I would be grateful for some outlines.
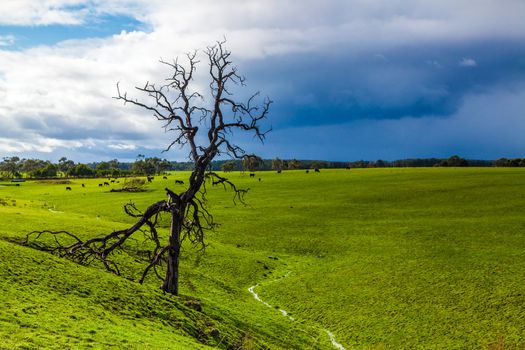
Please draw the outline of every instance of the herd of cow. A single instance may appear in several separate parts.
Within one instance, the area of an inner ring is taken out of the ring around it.
[[[119,183],[121,182],[116,178],[114,179],[108,178],[108,180],[98,184],[98,187],[102,187],[109,186],[112,184]],[[154,178],[153,176],[147,176],[146,180],[147,178],[148,183],[152,182]],[[175,183],[183,185],[185,181],[179,180],[175,180]],[[72,191],[72,187],[70,186],[66,186],[66,191]],[[167,176],[163,176],[164,181],[165,180],[169,179],[168,178]],[[87,186],[83,183],[80,185],[84,188]]]
[[[120,182],[117,177],[114,179],[108,178],[108,180],[98,184],[98,187],[110,186],[110,183],[120,183]],[[148,183],[152,182],[154,178],[153,176],[147,176],[146,180],[147,179]],[[180,180],[175,180],[175,184],[177,184],[184,185],[184,181]],[[65,191],[71,191],[73,187],[67,186]],[[255,178],[256,174],[254,173],[250,173],[249,176],[253,178]],[[313,168],[315,172],[319,173],[321,171],[317,168]],[[169,180],[167,176],[163,176],[164,181],[165,180]],[[277,173],[281,173],[282,171],[277,169]],[[258,180],[259,182],[262,180],[259,176]],[[82,187],[86,187],[85,184],[81,184]],[[307,168],[306,173],[309,173],[309,170]],[[216,185],[215,181],[213,184]]]

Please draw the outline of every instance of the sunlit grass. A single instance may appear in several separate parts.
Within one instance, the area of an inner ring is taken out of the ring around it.
[[[175,172],[165,180],[158,176],[143,193],[110,193],[109,189],[118,185],[98,187],[99,180],[73,180],[67,192],[64,184],[24,183],[20,186],[0,187],[0,212],[3,218],[0,223],[0,244],[2,281],[0,285],[0,337],[9,348],[73,347],[187,348],[199,346],[199,342],[221,347],[228,345],[279,348],[332,348],[324,329],[329,329],[346,348],[490,348],[503,343],[509,349],[523,346],[525,334],[525,178],[525,170],[496,168],[458,169],[385,169],[329,170],[307,174],[303,171],[260,172],[255,179],[239,173],[227,174],[241,187],[250,188],[245,205],[233,205],[232,193],[209,185],[209,207],[222,227],[207,236],[208,248],[202,256],[186,244],[182,264],[182,294],[197,297],[202,313],[184,305],[187,299],[164,296],[158,289],[159,281],[150,277],[144,286],[96,268],[88,268],[12,243],[34,229],[66,229],[85,237],[106,233],[130,224],[133,220],[124,214],[122,206],[130,200],[142,208],[165,197],[164,187],[183,190],[173,179],[186,180],[188,173]],[[258,302],[247,291],[248,286],[263,282],[257,293],[272,305],[287,310],[297,321],[292,321]],[[126,267],[127,277],[137,277],[142,266],[125,253],[119,258]],[[276,283],[266,283],[287,274]]]

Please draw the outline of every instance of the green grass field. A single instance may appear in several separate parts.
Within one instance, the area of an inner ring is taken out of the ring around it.
[[[70,348],[185,349],[213,347],[237,349],[335,349],[327,330],[347,349],[525,349],[525,170],[516,168],[426,168],[420,169],[379,169],[327,170],[307,174],[303,171],[259,172],[255,179],[239,173],[228,174],[240,187],[250,187],[245,206],[232,204],[232,192],[209,186],[210,209],[221,227],[207,236],[208,248],[203,256],[185,245],[181,274],[181,297],[165,296],[158,288],[160,281],[150,277],[144,285],[108,273],[98,266],[86,267],[19,244],[27,232],[37,229],[65,229],[84,237],[103,234],[132,223],[121,207],[132,200],[140,209],[164,197],[163,187],[183,190],[173,179],[185,179],[189,173],[172,173],[168,181],[157,177],[144,193],[110,193],[108,188],[98,188],[99,180],[73,180],[71,185],[29,182],[16,186],[0,186],[0,348],[12,349]],[[125,277],[139,277],[141,265],[131,255],[121,254],[118,258],[125,267]],[[270,307],[256,300],[247,288],[257,285],[253,290]],[[293,321],[278,310],[286,310]]]

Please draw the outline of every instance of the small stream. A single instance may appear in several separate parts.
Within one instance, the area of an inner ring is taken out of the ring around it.
[[[326,332],[330,339],[331,343],[336,349],[341,350],[347,350],[344,346],[337,341],[333,333],[324,327],[323,330]],[[270,308],[274,308],[269,303],[261,299],[259,295],[255,292],[255,288],[259,287],[261,284],[256,284],[248,288],[248,291],[253,295],[254,299],[260,302]],[[278,309],[281,314],[286,317],[292,321],[295,321],[295,318],[289,315],[287,311],[283,309]],[[288,271],[285,275],[277,279],[265,283],[265,284],[276,282],[288,276],[292,271]]]

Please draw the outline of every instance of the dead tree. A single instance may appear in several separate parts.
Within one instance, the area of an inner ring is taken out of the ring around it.
[[[135,88],[145,97],[139,99],[128,97],[128,93],[122,93],[117,83],[118,100],[138,106],[153,113],[156,119],[162,122],[166,132],[173,133],[174,138],[164,151],[168,151],[175,146],[188,150],[188,157],[194,164],[186,189],[180,193],[165,188],[167,198],[151,205],[142,213],[132,204],[128,204],[123,208],[129,216],[136,218],[136,223],[129,228],[86,240],[66,231],[35,231],[28,234],[27,243],[53,252],[82,264],[100,261],[108,271],[120,275],[119,267],[112,258],[115,252],[122,249],[127,240],[138,231],[145,232],[153,244],[146,266],[139,280],[141,284],[152,270],[163,282],[161,287],[164,291],[177,295],[179,291],[179,260],[182,242],[186,239],[204,249],[205,244],[204,235],[206,230],[213,229],[216,225],[206,205],[206,178],[215,185],[220,184],[234,191],[234,201],[242,201],[247,189],[239,189],[228,179],[208,170],[211,162],[218,154],[241,160],[247,153],[231,139],[234,131],[250,132],[262,142],[268,130],[262,130],[261,121],[266,118],[272,101],[267,98],[259,101],[259,93],[253,94],[245,103],[234,100],[232,87],[245,85],[245,79],[232,64],[230,51],[226,50],[224,42],[219,42],[203,51],[209,63],[209,96],[205,97],[191,88],[198,62],[196,51],[187,55],[187,65],[181,65],[178,60],[172,62],[160,61],[171,69],[172,73],[163,84],[157,85],[148,82],[144,86]],[[167,239],[157,231],[160,213],[168,213],[171,221]],[[45,246],[38,240],[43,234],[55,237],[55,244]],[[68,239],[67,245],[59,237]],[[158,271],[164,267],[164,274]]]

